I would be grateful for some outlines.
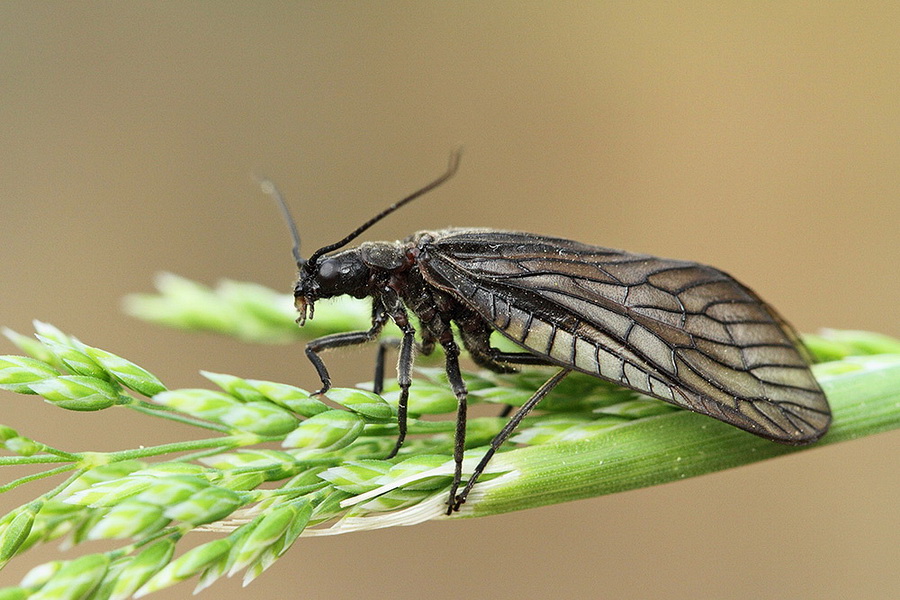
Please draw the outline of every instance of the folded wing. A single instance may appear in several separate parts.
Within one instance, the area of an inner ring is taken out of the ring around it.
[[[420,268],[431,283],[453,294],[517,344],[560,365],[569,366],[700,413],[706,414],[761,436],[786,443],[801,444],[817,440],[827,430],[831,416],[826,399],[809,368],[809,358],[792,328],[753,292],[723,272],[708,266],[591,246],[567,240],[520,233],[485,230],[452,230],[435,234],[420,258]]]

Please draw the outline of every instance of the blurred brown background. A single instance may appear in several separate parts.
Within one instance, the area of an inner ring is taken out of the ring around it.
[[[165,269],[210,283],[225,277],[258,282],[288,291],[294,275],[288,235],[271,201],[260,194],[251,174],[266,173],[281,185],[297,215],[306,253],[340,237],[379,209],[439,174],[452,147],[466,146],[461,172],[450,184],[373,229],[366,239],[398,239],[415,230],[462,224],[528,230],[716,265],[746,281],[805,332],[821,327],[862,328],[898,335],[900,193],[900,10],[897,3],[520,3],[129,3],[7,2],[0,5],[0,299],[0,323],[28,334],[32,318],[47,320],[89,343],[127,356],[177,387],[206,385],[198,369],[317,385],[299,346],[250,348],[228,339],[170,331],[136,322],[119,310],[122,295],[150,289],[154,273]],[[236,581],[219,582],[205,597],[287,598],[552,597],[886,598],[900,596],[900,483],[896,432],[680,483],[498,517],[302,541],[245,593]],[[63,413],[31,397],[2,393],[0,421],[64,448],[109,450],[180,439],[182,431],[115,410],[89,415]],[[369,377],[371,350],[330,355],[335,380],[346,385]],[[56,551],[29,556],[0,574],[4,586]],[[42,481],[1,499],[3,512],[50,485]],[[153,597],[186,598],[191,583]]]

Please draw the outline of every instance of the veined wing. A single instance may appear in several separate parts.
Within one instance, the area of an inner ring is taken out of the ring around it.
[[[754,293],[728,275],[712,267],[597,247],[562,239],[520,233],[485,230],[451,230],[430,234],[434,239],[423,245],[419,263],[424,275],[433,284],[459,298],[503,334],[535,354],[731,424],[769,439],[795,444],[810,443],[825,433],[831,420],[827,399],[810,371],[808,356],[790,326]]]

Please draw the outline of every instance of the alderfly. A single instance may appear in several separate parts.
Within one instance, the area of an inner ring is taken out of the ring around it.
[[[454,229],[418,232],[400,242],[365,242],[354,248],[340,250],[377,222],[446,181],[457,171],[460,155],[457,150],[443,176],[372,217],[341,240],[317,250],[306,260],[300,256],[300,239],[283,199],[269,186],[291,226],[299,275],[294,290],[299,325],[312,318],[316,300],[344,295],[372,299],[372,325],[368,330],[330,335],[309,342],[305,350],[321,381],[320,394],[328,391],[332,381],[319,353],[329,349],[375,341],[388,319],[401,330],[397,373],[400,390],[397,443],[388,458],[399,452],[406,434],[407,404],[415,353],[430,354],[438,343],[444,349],[446,374],[458,402],[454,455],[456,469],[448,501],[448,514],[458,510],[493,454],[534,406],[570,372],[580,371],[725,422],[762,437],[781,443],[799,445],[814,442],[827,431],[831,418],[827,399],[809,369],[810,358],[793,328],[751,290],[717,268],[694,263],[620,251],[541,235],[486,229]],[[458,327],[460,341],[478,366],[507,373],[522,365],[550,365],[560,369],[517,411],[495,439],[464,487],[460,490],[466,426],[467,391],[458,364],[460,349],[451,326]],[[488,339],[495,330],[521,348],[520,352],[505,352],[493,347]],[[384,364],[383,345],[376,368],[375,393],[381,392]],[[417,317],[420,343],[416,346],[416,329],[409,315]]]

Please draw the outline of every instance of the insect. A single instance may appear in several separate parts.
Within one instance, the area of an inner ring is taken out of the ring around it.
[[[321,380],[320,394],[328,391],[332,381],[320,354],[325,350],[375,341],[389,319],[401,330],[397,371],[400,390],[397,443],[388,458],[395,456],[406,436],[407,405],[415,352],[430,354],[438,343],[443,348],[448,381],[458,401],[454,450],[455,470],[446,514],[459,509],[494,453],[538,402],[572,371],[580,371],[709,416],[773,441],[796,445],[812,443],[827,431],[831,418],[827,399],[809,369],[810,358],[794,330],[754,292],[719,269],[695,263],[626,252],[546,236],[488,229],[453,229],[418,232],[400,242],[365,242],[354,248],[340,250],[377,222],[448,180],[458,169],[460,153],[453,153],[447,171],[433,182],[375,215],[341,240],[316,250],[307,260],[300,257],[300,237],[282,197],[269,185],[291,229],[299,275],[293,292],[300,326],[313,317],[316,300],[343,295],[372,299],[372,324],[369,330],[329,335],[308,342],[305,352]],[[510,418],[461,490],[467,392],[459,367],[460,348],[451,327],[455,323],[463,346],[479,366],[503,373],[522,365],[551,365],[560,369]],[[522,349],[518,352],[504,352],[492,346],[488,338],[497,331]],[[381,392],[384,367],[384,344],[376,362],[375,392]],[[420,341],[417,346],[412,314],[418,319]]]

